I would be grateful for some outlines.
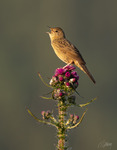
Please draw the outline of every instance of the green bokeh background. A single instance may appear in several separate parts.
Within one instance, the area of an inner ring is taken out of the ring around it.
[[[69,133],[69,144],[73,150],[97,150],[95,149],[106,150],[110,148],[109,145],[103,148],[98,145],[102,142],[112,143],[111,150],[116,150],[117,146],[116,142],[117,136],[117,121],[116,117],[117,93],[117,19],[117,0],[48,0],[50,1],[42,0],[1,0],[0,3],[0,150],[54,150],[57,141],[55,128],[37,123],[26,111],[26,107],[30,108],[32,112],[36,114],[39,118],[42,110],[51,110],[55,108],[55,102],[41,99],[40,96],[49,92],[51,90],[45,87],[38,77],[37,72],[40,72],[47,83],[57,67],[64,66],[65,64],[57,58],[52,49],[50,43],[50,39],[46,33],[48,30],[47,25],[53,27],[58,26],[64,29],[67,37],[70,41],[78,47],[86,62],[89,69],[97,81],[95,86],[86,75],[77,68],[78,74],[80,75],[79,86],[78,90],[81,95],[85,97],[85,99],[78,97],[78,103],[83,103],[97,96],[99,97],[95,102],[88,107],[88,111],[85,118],[79,128],[71,130]],[[77,108],[71,108],[71,112],[81,115],[84,110]]]

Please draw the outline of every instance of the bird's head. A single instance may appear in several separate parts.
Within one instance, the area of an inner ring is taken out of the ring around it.
[[[63,30],[59,27],[52,27],[54,28],[49,27],[51,32],[46,32],[49,34],[51,41],[57,39],[65,38],[65,35]]]

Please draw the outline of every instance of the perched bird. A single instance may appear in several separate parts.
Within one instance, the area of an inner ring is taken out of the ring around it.
[[[49,35],[51,42],[51,44],[57,56],[64,62],[68,65],[73,64],[74,64],[80,68],[84,73],[86,73],[93,82],[94,83],[96,83],[93,77],[89,71],[88,70],[86,66],[86,63],[83,58],[78,49],[66,39],[64,31],[59,27],[52,27],[54,28],[49,27],[51,31],[52,32],[47,32]]]

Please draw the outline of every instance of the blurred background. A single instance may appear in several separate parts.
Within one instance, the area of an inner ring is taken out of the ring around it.
[[[48,83],[56,68],[61,67],[65,65],[62,61],[57,58],[51,46],[49,36],[45,33],[49,30],[47,26],[63,28],[66,34],[67,39],[71,41],[76,47],[78,47],[86,62],[87,62],[87,66],[95,78],[97,82],[95,86],[90,79],[81,71],[77,67],[77,71],[80,77],[78,91],[84,98],[77,96],[77,103],[85,103],[93,98],[98,97],[96,101],[89,105],[87,113],[81,125],[77,128],[69,131],[69,145],[74,150],[78,149],[81,150],[92,150],[101,149],[106,150],[110,149],[109,143],[112,144],[111,149],[113,150],[117,149],[116,139],[117,137],[117,121],[116,117],[117,93],[117,27],[117,0],[90,0],[86,1],[82,0],[58,0],[60,1],[52,0],[48,1],[44,0],[1,0],[0,3],[0,150],[26,150],[24,149],[32,150],[54,150],[57,143],[56,134],[56,128],[38,123],[27,113],[26,108],[27,107],[37,116],[41,118],[40,114],[42,110],[54,110],[56,115],[56,102],[51,100],[44,100],[39,97],[43,95],[51,91],[51,90],[44,85],[39,78],[37,73],[40,72],[46,82]],[[70,108],[71,112],[81,116],[84,110],[79,108]],[[108,145],[104,147],[99,146],[101,142],[103,146],[105,141]]]

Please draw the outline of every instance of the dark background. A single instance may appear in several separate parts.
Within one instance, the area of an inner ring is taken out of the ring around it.
[[[81,71],[77,68],[78,73],[80,76],[78,91],[85,99],[77,96],[77,103],[84,103],[98,96],[98,99],[88,107],[88,111],[82,123],[78,128],[74,129],[69,132],[69,144],[73,150],[79,149],[80,150],[92,150],[101,149],[106,150],[111,148],[108,146],[102,147],[98,146],[105,141],[112,144],[111,150],[116,150],[117,148],[116,142],[117,136],[117,121],[116,117],[117,95],[117,21],[117,0],[111,0],[52,0],[48,1],[44,0],[1,0],[0,3],[0,150],[54,150],[57,142],[55,128],[37,122],[27,113],[26,108],[27,107],[39,117],[42,110],[53,110],[56,106],[54,101],[44,100],[39,97],[42,95],[47,93],[51,90],[44,86],[38,76],[37,72],[40,72],[46,82],[48,83],[56,68],[66,65],[61,61],[60,61],[54,53],[50,44],[50,40],[46,32],[50,30],[46,27],[49,26],[53,27],[58,26],[64,29],[67,37],[72,43],[78,47],[85,60],[90,71],[96,79],[96,85],[94,85],[88,77]],[[81,116],[84,110],[77,108],[71,108],[71,111]]]

